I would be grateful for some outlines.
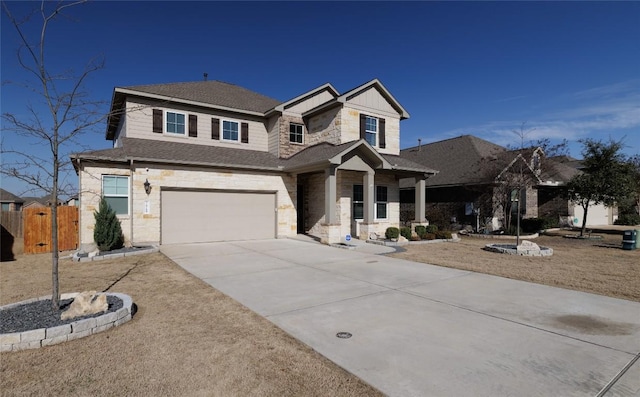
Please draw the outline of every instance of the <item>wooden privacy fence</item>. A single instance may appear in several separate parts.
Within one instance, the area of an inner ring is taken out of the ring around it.
[[[21,211],[0,211],[0,223],[4,229],[14,237],[17,238],[23,238],[23,215]]]
[[[23,210],[24,220],[24,254],[37,253],[43,253],[52,252],[52,235],[51,231],[52,213],[52,207],[42,207],[38,208],[26,208]],[[71,206],[57,206],[58,232],[58,251],[73,250],[78,248],[78,208]]]

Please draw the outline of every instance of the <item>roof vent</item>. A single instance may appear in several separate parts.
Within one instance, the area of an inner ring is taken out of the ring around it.
[[[421,138],[418,138],[418,151],[421,151]]]
[[[207,81],[208,77],[208,73],[204,72],[206,73],[203,73],[204,82],[205,81]]]

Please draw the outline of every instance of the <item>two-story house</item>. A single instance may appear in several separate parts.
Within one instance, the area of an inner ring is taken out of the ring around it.
[[[388,226],[399,226],[399,179],[412,178],[417,189],[416,223],[424,223],[425,180],[436,171],[400,156],[400,122],[410,115],[377,79],[341,94],[329,83],[284,102],[273,99],[232,84],[216,81],[207,81],[115,88],[105,139],[113,141],[113,148],[80,153],[71,156],[79,178],[81,249],[93,247],[94,212],[102,195],[116,212],[121,222],[126,244],[164,244],[292,237],[299,233],[307,233],[329,244],[342,241],[347,234],[361,239],[383,234]]]

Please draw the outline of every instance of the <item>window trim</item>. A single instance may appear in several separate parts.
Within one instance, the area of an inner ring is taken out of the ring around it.
[[[365,127],[365,141],[366,141],[373,147],[378,147],[379,139],[378,135],[379,129],[379,118],[373,116],[367,115],[365,115],[365,121],[364,119]],[[375,120],[375,130],[372,130],[368,129],[368,125],[367,121],[370,120],[368,119]],[[366,138],[368,133],[369,134],[374,134],[375,144],[371,144]]]
[[[301,145],[305,144],[304,143],[304,136],[305,128],[304,124],[292,122],[290,122],[289,125],[289,143]],[[291,129],[293,126],[300,127],[300,142],[294,141],[291,140],[291,133],[292,135]]]
[[[387,185],[374,185],[374,220],[380,220],[387,221],[389,218],[389,208],[388,206],[389,202],[388,197],[388,193],[389,189]],[[353,184],[352,191],[352,216],[354,220],[360,220],[364,219],[364,188],[363,184],[359,184],[355,183],[357,184]],[[378,201],[377,191],[379,187],[386,189],[386,201]],[[362,204],[363,208],[363,218],[356,218],[354,209],[356,204]],[[363,200],[355,200],[355,186],[360,186],[363,190]],[[378,204],[384,204],[386,208],[386,215],[384,218],[378,217]]]
[[[130,204],[130,200],[131,178],[127,175],[103,174],[101,178],[101,189],[102,197],[106,198],[107,197],[127,197],[127,214],[115,214],[120,217],[129,216],[131,212]],[[105,177],[126,178],[127,180],[127,194],[108,194],[110,195],[105,194],[104,183]]]
[[[364,188],[363,184],[353,184],[352,187],[352,212],[351,217],[352,215],[353,220],[363,220],[364,218]],[[355,197],[355,187],[359,185],[362,189],[362,193],[363,197],[362,200],[356,200]],[[360,218],[356,218],[355,215],[355,205],[357,204],[361,204],[362,206],[362,212],[363,216]]]
[[[388,208],[388,202],[389,204],[388,195],[388,190],[389,192],[388,186],[384,185],[375,185],[374,187],[375,191],[374,210],[375,219],[378,220],[387,220],[389,219]],[[384,204],[385,206],[385,210],[386,216],[383,218],[378,217],[378,204]],[[384,188],[385,190],[386,201],[379,201],[378,198],[378,188]]]
[[[188,132],[188,118],[187,114],[179,111],[169,110],[164,110],[163,131],[163,133],[172,136],[182,136],[186,137]],[[184,118],[184,123],[183,125],[184,129],[184,133],[173,132],[169,132],[167,127],[169,122],[168,117],[169,112],[178,115],[182,115]]]
[[[220,119],[220,125],[219,123],[220,133],[220,141],[238,143],[242,142],[241,141],[241,136],[242,132],[241,130],[242,126],[240,121],[229,119]],[[231,123],[235,123],[237,126],[237,139],[228,139],[224,137],[224,123],[226,122]]]

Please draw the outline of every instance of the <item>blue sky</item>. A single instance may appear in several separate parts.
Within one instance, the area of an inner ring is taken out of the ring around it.
[[[115,86],[201,80],[204,71],[210,79],[230,82],[284,101],[329,81],[341,93],[376,77],[380,80],[412,116],[401,123],[401,148],[415,146],[419,137],[424,144],[469,133],[502,145],[520,146],[520,138],[512,132],[526,122],[528,141],[547,137],[554,141],[569,139],[571,156],[580,157],[580,138],[624,140],[626,155],[640,154],[640,2],[203,2],[116,2],[98,1],[71,8],[51,26],[47,52],[51,70],[81,69],[92,56],[104,55],[107,67],[93,75],[86,86],[93,98],[109,102]],[[22,82],[27,77],[16,62],[17,36],[3,13],[1,31],[2,81]],[[27,102],[38,99],[13,84],[2,84],[2,112],[23,113]],[[104,136],[106,126],[102,124],[82,137],[82,144],[95,149],[110,147]],[[24,15],[39,2],[8,2],[9,7],[15,15]],[[28,142],[3,131],[3,146],[24,147]],[[3,177],[1,186],[16,193],[26,190],[25,186]],[[38,31],[28,28],[30,35]]]

